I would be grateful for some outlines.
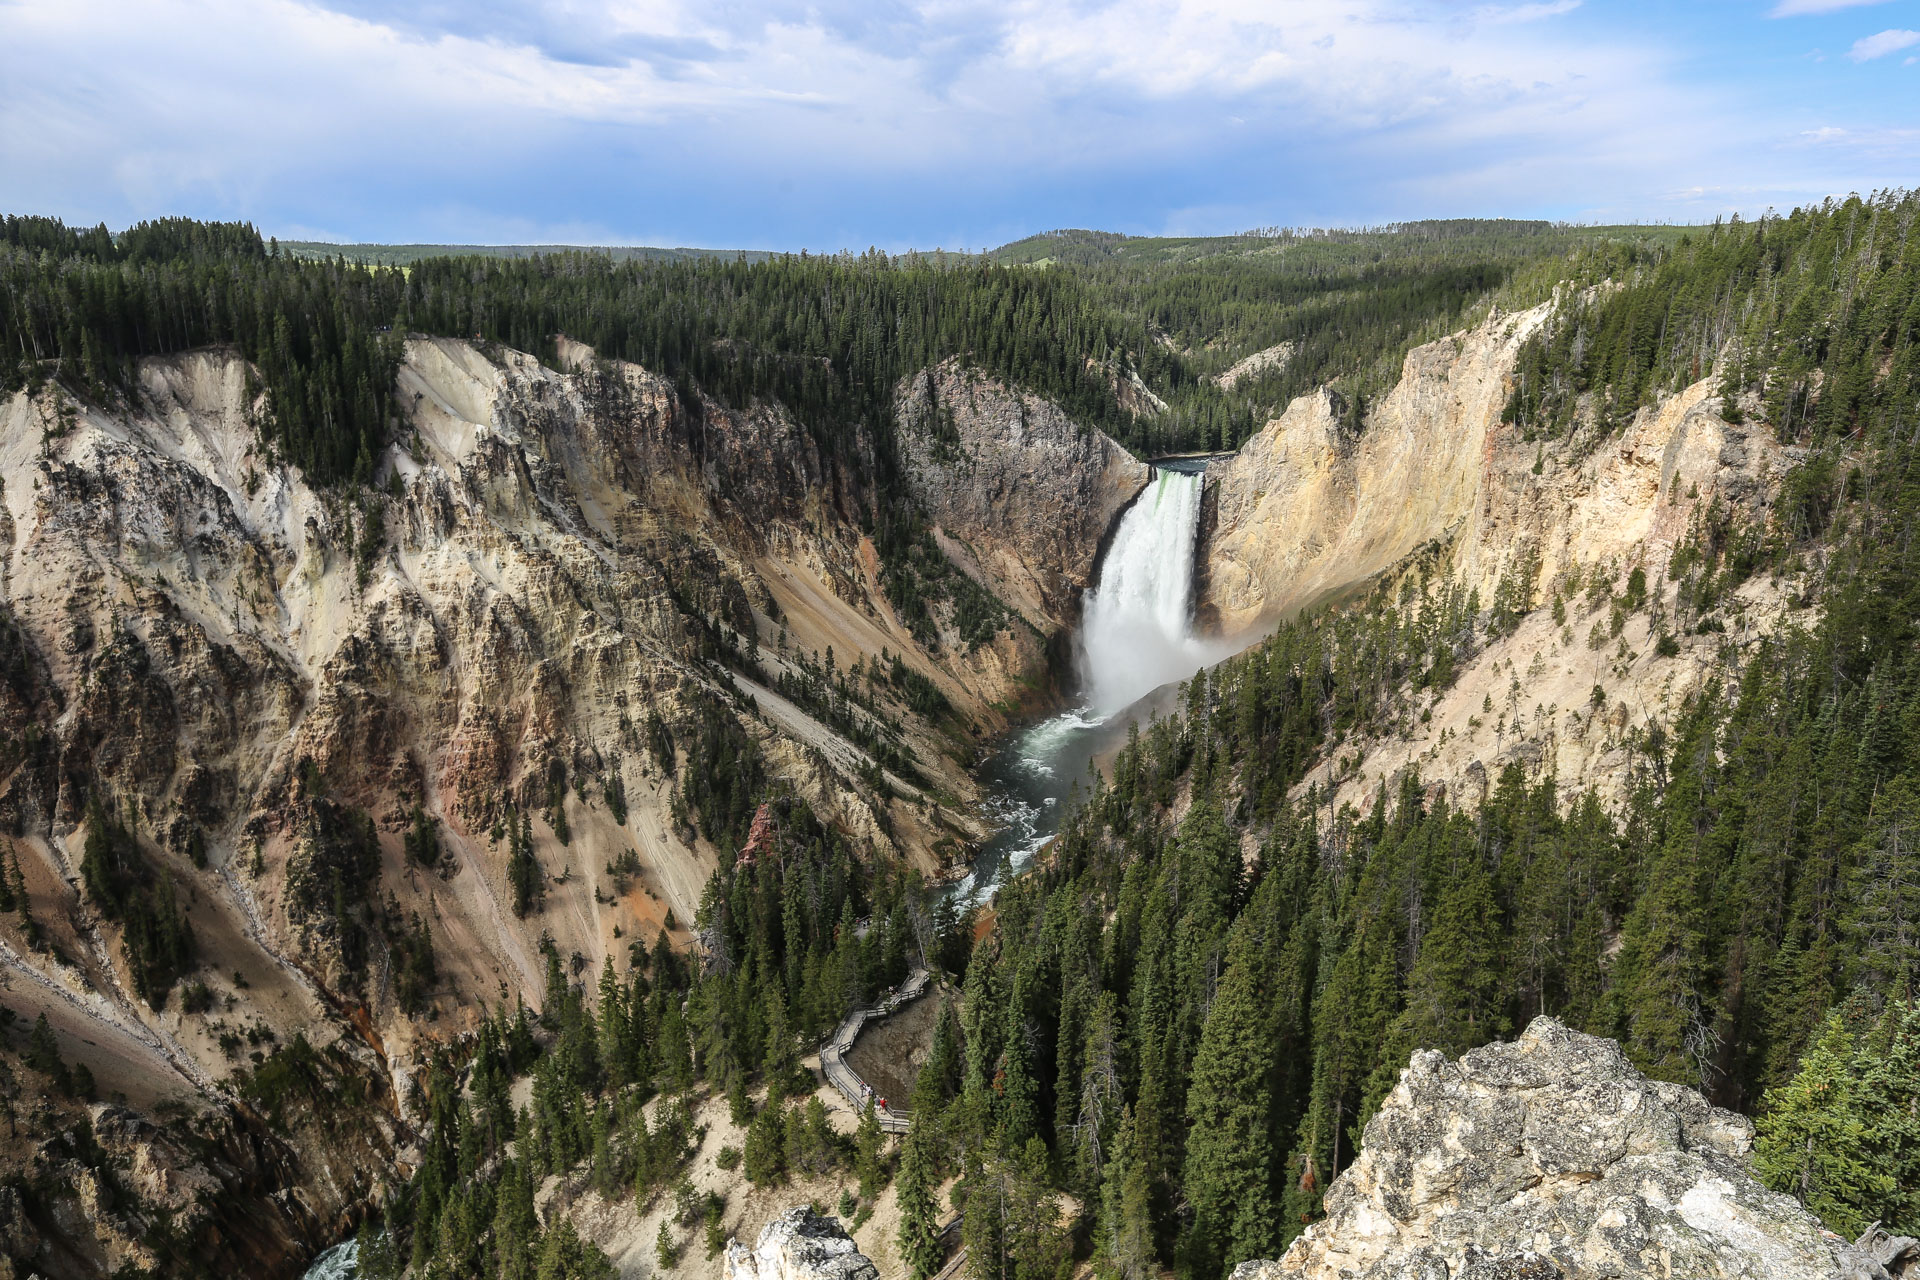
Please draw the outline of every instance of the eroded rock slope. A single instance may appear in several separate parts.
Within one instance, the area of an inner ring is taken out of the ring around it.
[[[1035,626],[1055,628],[1076,618],[1079,595],[1092,582],[1101,546],[1122,510],[1144,488],[1150,470],[1101,432],[1075,423],[1047,400],[986,381],[953,360],[906,382],[897,400],[912,485],[936,523],[936,535],[952,559]]]
[[[1765,426],[1734,424],[1722,416],[1717,382],[1704,380],[1639,411],[1617,431],[1586,426],[1570,438],[1536,439],[1502,418],[1520,345],[1550,319],[1550,304],[1516,314],[1497,314],[1471,329],[1410,351],[1397,386],[1368,410],[1358,434],[1331,390],[1301,397],[1209,476],[1200,608],[1203,625],[1243,636],[1417,563],[1425,580],[1476,594],[1482,612],[1504,597],[1522,614],[1515,631],[1479,638],[1450,683],[1423,696],[1412,720],[1330,751],[1311,779],[1335,803],[1365,803],[1410,769],[1471,805],[1510,762],[1616,797],[1628,786],[1637,735],[1664,724],[1720,670],[1723,646],[1744,647],[1794,615],[1793,592],[1770,580],[1744,583],[1704,632],[1678,619],[1670,568],[1677,550],[1712,524],[1724,529],[1761,521],[1798,452],[1778,446]],[[1643,586],[1617,625],[1611,615],[1637,569]]]
[[[587,973],[667,929],[683,945],[718,853],[676,792],[717,731],[750,743],[774,778],[870,852],[897,852],[929,870],[978,831],[927,796],[971,797],[967,755],[1041,673],[1047,633],[1069,616],[1100,539],[1099,523],[1056,531],[1044,554],[1082,567],[1022,597],[1042,571],[984,578],[1027,619],[966,644],[938,599],[917,634],[895,611],[871,540],[871,441],[832,457],[778,407],[733,411],[563,341],[564,371],[503,348],[413,338],[398,377],[406,419],[397,444],[367,464],[371,490],[316,491],[263,444],[257,379],[231,351],[205,351],[144,364],[137,396],[111,408],[78,404],[55,387],[0,400],[0,822],[27,889],[27,912],[0,920],[7,1009],[28,1022],[44,1014],[67,1061],[89,1067],[98,1095],[233,1116],[215,1127],[264,1142],[228,1078],[299,1036],[339,1060],[344,1087],[392,1121],[379,1135],[312,1134],[255,1156],[285,1175],[257,1180],[259,1195],[298,1193],[301,1211],[264,1234],[249,1265],[266,1275],[343,1230],[408,1143],[414,1080],[427,1046],[471,1027],[486,1005],[543,991],[542,939]],[[122,825],[190,921],[198,952],[196,1001],[142,999],[117,923],[81,885],[84,841],[107,818]],[[1003,443],[992,464],[1124,500],[1118,447],[1040,403],[981,382],[982,401],[1023,404],[1047,429]],[[402,992],[403,960],[381,937],[353,939],[330,910],[345,884],[387,918],[430,933],[437,974],[425,994]],[[941,491],[988,528],[1037,528],[1035,505],[1055,496],[1012,486],[970,495],[962,478]],[[508,823],[530,831],[542,901],[516,912]],[[945,695],[951,713],[917,716],[884,671],[896,656]],[[808,696],[826,680],[845,696]]]

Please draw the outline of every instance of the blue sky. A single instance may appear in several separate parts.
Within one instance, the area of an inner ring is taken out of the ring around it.
[[[1055,226],[1091,226],[1137,233],[1221,233],[1262,225],[1348,225],[1427,216],[1528,216],[1582,220],[1694,220],[1920,181],[1920,0],[1490,0],[919,0],[471,0],[0,0],[0,209],[113,225],[167,213],[249,220],[282,237],[380,241],[632,243],[782,248],[982,248]]]

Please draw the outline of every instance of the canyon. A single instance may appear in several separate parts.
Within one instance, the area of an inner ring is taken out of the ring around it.
[[[408,423],[364,497],[314,489],[259,442],[260,397],[245,361],[221,349],[144,362],[137,396],[107,407],[80,404],[55,386],[0,403],[6,666],[0,725],[10,746],[0,803],[36,936],[11,919],[0,933],[10,1013],[25,1023],[45,1017],[66,1059],[87,1065],[99,1096],[186,1115],[190,1128],[255,1144],[278,1177],[227,1180],[273,1228],[251,1244],[247,1270],[280,1275],[340,1236],[405,1166],[423,1055],[505,1000],[540,998],[544,946],[594,971],[663,935],[686,947],[718,852],[688,815],[675,782],[716,720],[753,745],[769,774],[874,857],[893,850],[930,875],[983,833],[966,764],[1026,701],[1046,695],[1048,639],[1071,623],[1074,586],[1090,579],[1105,523],[1094,502],[1079,526],[1043,517],[1086,496],[1014,483],[974,500],[956,533],[997,572],[1015,615],[986,643],[960,641],[939,601],[917,636],[883,590],[857,470],[823,452],[778,409],[737,413],[569,343],[560,370],[500,347],[413,338],[398,377]],[[80,889],[88,794],[98,787],[185,907],[200,952],[201,1010],[140,1000],[114,922]],[[326,876],[349,807],[372,817],[386,914],[426,922],[438,975],[419,1017],[401,1008],[396,957],[380,948],[356,976],[338,930],[300,887]],[[282,1137],[224,1079],[248,1063],[279,1043],[322,1045],[328,1070],[373,1102],[364,1135],[308,1122]],[[218,1197],[151,1190],[53,1227],[69,1275],[148,1257],[138,1205],[174,1204],[181,1238],[223,1236]],[[1020,396],[989,385],[960,417],[983,472],[1056,446],[1078,461],[1088,434]],[[526,820],[545,902],[525,919],[514,911],[502,824]],[[1145,471],[1106,441],[1103,502],[1115,511]],[[881,673],[895,661],[936,691],[947,712],[919,714]],[[36,1126],[53,1131],[75,1107],[45,1099]],[[912,781],[877,766],[877,749],[914,764]],[[1085,466],[1046,468],[1045,475],[1078,486]],[[779,686],[832,692],[803,707]],[[1045,523],[1052,537],[1031,547],[1016,536]]]
[[[495,344],[411,337],[398,378],[405,426],[363,495],[314,488],[260,443],[261,396],[247,363],[223,348],[142,362],[138,393],[115,405],[81,404],[54,385],[0,401],[1,741],[0,811],[40,935],[0,922],[8,1008],[26,1023],[40,1017],[97,1084],[93,1132],[141,1173],[122,1200],[75,1191],[50,1221],[0,1201],[0,1241],[51,1277],[156,1261],[142,1237],[163,1208],[175,1235],[256,1275],[288,1275],[347,1232],[410,1165],[424,1057],[502,1003],[541,998],[547,947],[589,976],[664,937],[693,947],[704,888],[723,852],[688,814],[680,779],[710,767],[704,737],[715,722],[754,747],[770,781],[806,802],[870,858],[896,853],[929,878],[954,873],[990,831],[975,766],[1008,728],[1072,701],[1076,626],[1125,568],[1117,531],[1136,503],[1189,501],[1193,560],[1175,603],[1193,617],[1146,682],[1107,697],[1103,714],[1252,642],[1281,621],[1377,585],[1429,581],[1526,596],[1517,628],[1478,647],[1415,722],[1338,744],[1299,786],[1362,809],[1410,772],[1470,803],[1513,761],[1619,796],[1632,777],[1636,735],[1667,722],[1743,646],[1804,614],[1792,581],[1750,581],[1724,610],[1732,628],[1664,636],[1671,557],[1708,517],[1761,520],[1795,452],[1727,419],[1711,380],[1661,399],[1604,442],[1528,440],[1502,417],[1520,344],[1547,321],[1547,307],[1501,315],[1408,353],[1399,382],[1350,434],[1334,391],[1304,395],[1201,479],[1160,474],[1046,400],[947,360],[894,389],[904,482],[946,567],[1002,610],[985,638],[965,634],[956,587],[928,578],[929,621],[916,626],[891,593],[870,526],[872,439],[833,455],[776,406],[736,410],[565,341],[555,365]],[[100,788],[188,909],[208,1007],[139,999],[113,922],[81,890],[89,795]],[[421,1008],[403,1008],[397,958],[377,947],[362,977],[302,886],[328,868],[346,807],[373,819],[379,893],[430,930],[438,974]],[[262,1041],[308,1045],[328,1078],[367,1102],[348,1123],[287,1119],[228,1080]],[[527,821],[545,902],[521,916],[507,867],[515,815]],[[1616,587],[1638,568],[1648,595],[1597,645]],[[886,672],[895,664],[938,691],[946,712],[919,711]],[[79,1167],[47,1147],[8,1157],[23,1171]],[[28,1127],[50,1134],[80,1108],[46,1099]],[[175,1116],[191,1143],[142,1117]]]

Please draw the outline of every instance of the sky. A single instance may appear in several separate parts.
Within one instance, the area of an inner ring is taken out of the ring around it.
[[[981,249],[1054,227],[1092,227],[1138,234],[1223,234],[1260,226],[1354,226],[1426,217],[1497,216],[1596,221],[1697,221],[1920,182],[1920,0],[813,0],[0,0],[0,209],[113,227],[168,214],[250,221],[280,238],[378,242],[640,244],[787,249]]]

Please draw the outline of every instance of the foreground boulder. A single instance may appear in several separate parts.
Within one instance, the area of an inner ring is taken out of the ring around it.
[[[1794,1199],[1762,1187],[1747,1171],[1754,1126],[1742,1116],[1711,1106],[1694,1090],[1641,1076],[1613,1041],[1573,1032],[1553,1019],[1538,1018],[1517,1041],[1481,1047],[1452,1062],[1434,1050],[1418,1052],[1364,1133],[1362,1155],[1329,1188],[1326,1218],[1299,1237],[1281,1260],[1243,1263],[1233,1280],[1578,1280],[1648,1276],[1755,1280],[1878,1280],[1888,1274],[1870,1255],[1830,1233]]]
[[[877,1268],[858,1248],[836,1218],[818,1214],[804,1205],[787,1211],[764,1226],[755,1249],[749,1250],[739,1239],[730,1240],[726,1252],[726,1280],[879,1280]]]

